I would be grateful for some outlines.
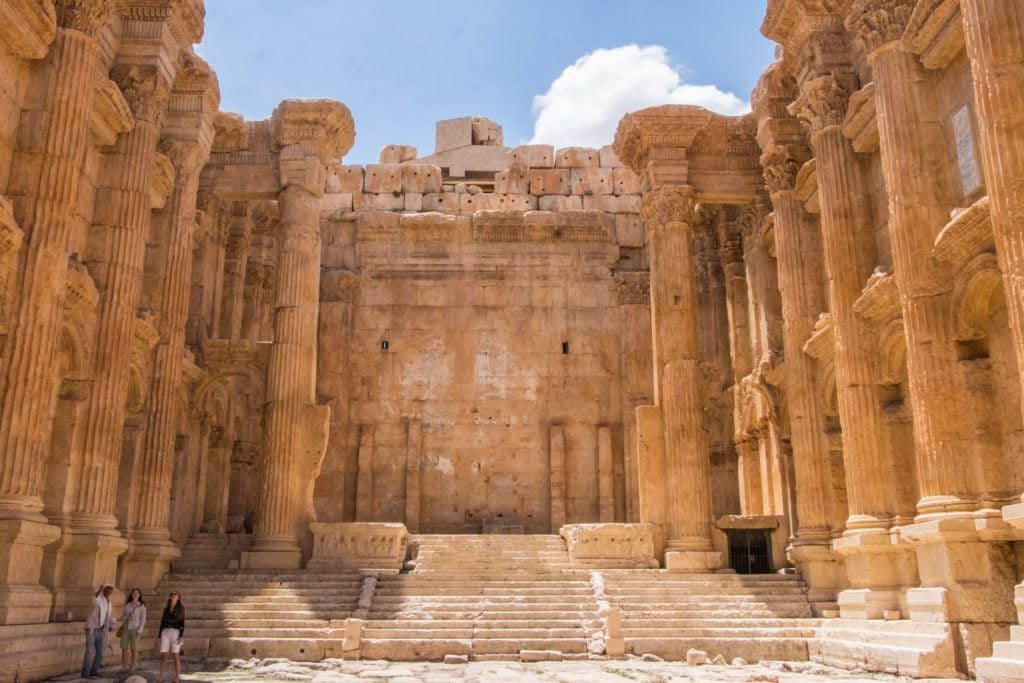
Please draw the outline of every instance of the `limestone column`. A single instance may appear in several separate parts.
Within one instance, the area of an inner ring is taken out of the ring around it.
[[[642,199],[642,214],[648,230],[651,282],[651,311],[654,346],[655,400],[661,414],[664,450],[665,506],[665,564],[668,569],[705,570],[717,568],[721,562],[720,553],[714,551],[711,539],[712,509],[710,483],[710,459],[708,439],[704,424],[697,332],[697,292],[692,243],[695,206],[692,187],[683,185],[666,185],[647,192]]]
[[[960,0],[966,46],[972,68],[975,104],[985,182],[991,204],[991,219],[999,265],[1003,274],[1010,325],[1016,351],[1021,382],[1024,383],[1024,49],[1024,7],[1020,3],[1001,0]]]
[[[762,159],[775,216],[775,243],[778,262],[778,280],[782,300],[786,379],[785,398],[789,415],[795,495],[796,526],[789,554],[805,575],[816,603],[829,603],[835,600],[835,591],[842,583],[839,565],[832,550],[827,488],[830,484],[828,445],[824,431],[824,417],[821,410],[822,391],[815,373],[814,360],[802,349],[813,333],[816,320],[825,307],[822,294],[820,238],[816,226],[794,191],[796,176],[802,164],[791,156],[790,147],[769,147]]]
[[[316,403],[317,338],[321,253],[319,202],[325,187],[327,160],[338,158],[351,147],[355,131],[349,111],[339,103],[327,101],[285,101],[275,111],[272,123],[276,141],[280,148],[280,176],[283,189],[279,195],[280,223],[276,278],[274,337],[267,378],[264,439],[265,443],[252,547],[241,558],[244,568],[296,568],[302,566],[301,536],[305,533],[304,524],[312,518],[313,488],[327,445],[329,409]]]
[[[135,498],[129,521],[129,549],[121,567],[121,583],[146,589],[154,587],[180,552],[172,541],[169,526],[175,440],[178,432],[179,404],[192,266],[193,237],[200,170],[208,158],[212,136],[212,115],[218,104],[208,69],[204,78],[183,78],[190,86],[206,87],[206,117],[193,122],[192,139],[164,138],[160,147],[175,167],[176,181],[170,197],[163,210],[153,216],[153,229],[163,244],[156,322],[160,340],[154,352],[153,372],[143,446],[135,468],[131,490]]]
[[[978,541],[974,520],[969,519],[980,484],[980,465],[969,420],[963,419],[964,407],[971,399],[960,368],[951,318],[951,281],[929,258],[936,235],[949,220],[952,164],[943,145],[935,144],[945,133],[928,75],[901,39],[915,3],[911,0],[855,0],[846,23],[865,43],[876,89],[876,104],[882,168],[889,200],[889,230],[907,340],[907,358],[920,491],[917,524],[903,528],[903,536],[915,542],[922,588],[908,592],[911,619],[968,622],[1010,622],[1014,621],[1012,581],[1004,547]],[[973,640],[965,626],[964,639]]]
[[[901,568],[910,558],[896,558],[889,531],[900,500],[894,485],[899,474],[885,445],[885,423],[874,382],[871,339],[863,318],[853,308],[877,262],[871,212],[861,176],[860,165],[852,146],[842,133],[852,76],[842,82],[833,73],[804,82],[800,97],[790,110],[810,126],[812,147],[816,157],[822,232],[835,346],[835,369],[839,415],[842,428],[849,512],[844,538],[834,542],[837,549],[846,556],[852,589],[840,595],[840,609],[844,616],[879,619],[886,610],[898,610]]]
[[[93,381],[85,412],[79,483],[64,540],[64,573],[59,580],[63,591],[54,602],[56,611],[63,614],[66,605],[84,606],[82,591],[101,582],[115,580],[117,559],[128,545],[118,532],[114,512],[129,373],[125,352],[131,345],[142,281],[142,271],[150,213],[150,195],[159,129],[168,99],[168,85],[156,68],[118,65],[111,74],[121,88],[136,120],[134,128],[120,137],[106,160],[105,183],[97,189],[95,214],[90,242],[98,246],[86,261],[100,294],[99,318],[93,368]]]
[[[26,196],[16,197],[17,218],[26,236],[20,263],[24,275],[12,299],[11,330],[0,368],[0,572],[6,579],[0,591],[0,624],[45,622],[49,618],[50,594],[39,583],[43,548],[57,539],[58,529],[47,525],[43,514],[42,488],[59,382],[58,354],[68,265],[68,242],[78,203],[82,162],[86,151],[101,53],[95,35],[109,20],[112,3],[98,0],[91,2],[57,2],[57,33],[39,73],[46,94],[41,110],[29,112],[24,139],[31,141],[15,160],[14,174],[28,173],[32,179]],[[22,158],[33,161],[31,168],[18,168]]]

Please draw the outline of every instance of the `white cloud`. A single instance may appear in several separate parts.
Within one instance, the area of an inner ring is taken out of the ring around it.
[[[644,46],[634,44],[610,49],[597,49],[581,57],[553,81],[546,93],[534,97],[533,105],[535,116],[533,143],[551,144],[556,147],[577,146],[597,147],[611,143],[618,123],[624,114],[647,107],[665,104],[685,104],[698,105],[722,114],[737,115],[750,111],[750,105],[732,93],[725,92],[713,85],[696,85],[684,83],[679,71],[671,63],[666,48],[660,45]]]

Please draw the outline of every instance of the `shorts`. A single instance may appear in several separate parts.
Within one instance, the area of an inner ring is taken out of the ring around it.
[[[164,629],[161,634],[160,643],[161,641],[160,652],[163,653],[179,653],[181,646],[178,642],[179,633],[178,629]]]
[[[138,650],[139,636],[139,631],[136,629],[126,629],[123,630],[120,641],[121,649],[126,650]]]

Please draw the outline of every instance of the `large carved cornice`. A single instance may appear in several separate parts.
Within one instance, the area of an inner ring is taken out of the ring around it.
[[[59,26],[66,29],[74,30],[93,36],[108,24],[112,18],[116,4],[115,0],[57,0],[54,4],[56,11],[56,19]]]
[[[220,100],[219,82],[209,65],[190,50],[184,50],[180,56],[178,70],[171,88],[166,118],[161,135],[178,141],[194,143],[208,152],[213,146],[215,131],[214,120],[218,111]]]
[[[965,47],[965,40],[959,0],[919,0],[908,22],[904,37],[911,50],[921,58],[921,62],[926,68],[936,70],[945,68]]]
[[[203,0],[118,0],[118,11],[125,25],[126,35],[137,38],[152,36],[152,32],[140,29],[142,25],[156,23],[164,24],[169,35],[176,43],[175,48],[180,50],[201,40],[204,31],[205,7]]]
[[[119,135],[132,129],[134,121],[131,111],[125,98],[116,84],[108,78],[98,77],[95,82],[95,86],[93,98],[93,108],[90,121],[90,131],[92,139],[97,145],[104,146],[114,145]]]
[[[46,56],[49,47],[56,35],[56,14],[53,4],[48,0],[4,0],[0,5],[0,50],[5,46],[15,55],[24,59],[40,59]]]
[[[864,43],[870,53],[890,43],[902,39],[914,8],[915,0],[854,0],[844,25]]]
[[[834,31],[843,29],[841,10],[845,0],[769,0],[766,15],[761,27],[762,34],[783,46],[788,51],[795,53],[811,33],[822,31]]]
[[[666,185],[653,189],[642,196],[641,215],[647,225],[651,229],[677,224],[687,224],[692,225],[695,219],[696,202],[693,188],[687,185]]]
[[[614,150],[619,159],[642,177],[651,162],[662,160],[682,161],[685,174],[686,149],[692,144],[694,138],[715,115],[703,108],[685,105],[665,105],[646,109],[626,115],[619,123],[613,145]],[[678,155],[669,154],[666,150],[679,150]],[[685,177],[677,179],[685,181]]]

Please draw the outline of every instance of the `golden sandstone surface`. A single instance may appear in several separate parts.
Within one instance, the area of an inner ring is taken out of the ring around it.
[[[762,32],[781,47],[753,93],[753,114],[732,118],[671,104],[628,114],[603,148],[504,147],[501,126],[480,116],[439,122],[433,155],[395,144],[367,167],[343,164],[357,126],[343,103],[287,99],[263,122],[220,111],[217,76],[192,50],[204,31],[202,0],[0,0],[0,679],[33,680],[75,669],[82,623],[100,583],[151,592],[175,585],[196,598],[191,652],[201,657],[554,659],[652,654],[685,660],[689,646],[756,659],[799,659],[915,676],[973,676],[986,681],[1024,681],[1024,403],[1024,4],[1018,0],[769,0]]]

